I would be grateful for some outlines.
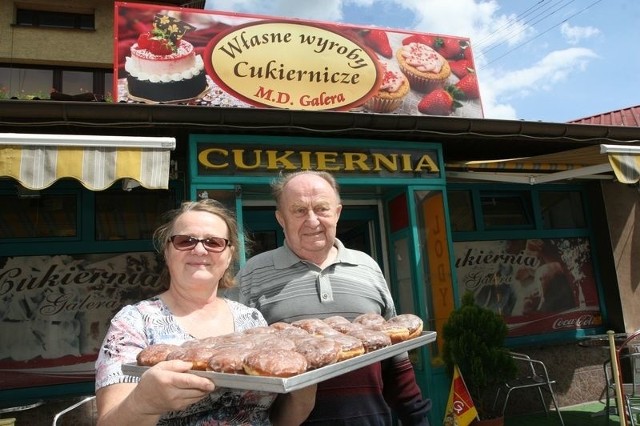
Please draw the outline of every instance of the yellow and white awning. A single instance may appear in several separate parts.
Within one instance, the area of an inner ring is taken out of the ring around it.
[[[64,178],[75,178],[87,188],[95,191],[104,190],[120,179],[133,179],[147,189],[167,189],[170,169],[170,150],[175,149],[176,141],[171,137],[142,137],[79,135],[26,134],[6,133],[0,135],[0,177],[11,177],[19,181],[21,185],[30,190],[40,190],[48,187],[58,180]]]
[[[622,145],[606,145],[602,144],[600,153],[606,153],[610,164],[619,182],[627,184],[634,184],[640,181],[640,146]]]
[[[603,173],[609,173],[613,171],[617,180],[622,183],[629,184],[640,182],[640,146],[632,145],[611,145],[601,144],[572,150],[537,156],[519,158],[446,163],[447,177],[502,182],[537,184],[568,179],[607,178]]]

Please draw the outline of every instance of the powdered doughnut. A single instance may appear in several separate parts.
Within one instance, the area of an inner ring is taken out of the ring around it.
[[[254,350],[245,356],[244,365],[244,369],[247,374],[251,375],[281,377],[291,377],[302,373],[307,370],[307,360],[302,354],[289,350],[271,350],[267,351],[259,350]]]
[[[158,363],[166,360],[168,354],[172,352],[180,349],[180,346],[172,344],[167,344],[160,343],[156,344],[153,344],[146,347],[139,352],[136,358],[138,365],[143,366],[152,366]]]
[[[362,325],[363,327],[368,328],[375,329],[386,322],[386,319],[381,315],[377,313],[366,313],[357,316],[353,321],[353,323]]]
[[[335,341],[340,347],[340,351],[338,355],[338,361],[346,360],[365,353],[365,349],[363,344],[361,340],[355,337],[339,333],[337,335],[328,337],[327,338]]]
[[[423,322],[421,318],[416,315],[412,314],[401,314],[396,316],[389,319],[387,323],[401,326],[406,327],[409,331],[409,339],[417,337],[422,333],[423,329]]]
[[[331,339],[327,339],[320,337],[308,337],[310,338],[296,340],[295,351],[305,356],[307,363],[307,369],[314,369],[335,363],[338,359],[338,357],[341,347],[337,342]]]
[[[391,340],[389,336],[383,332],[370,329],[363,328],[361,329],[354,329],[347,333],[349,335],[357,338],[361,340],[367,353],[386,347],[391,345]]]
[[[207,365],[207,371],[212,371],[224,373],[239,374],[244,373],[244,363],[245,357],[253,350],[240,347],[227,347],[216,350],[209,359]]]
[[[192,346],[194,347],[182,348],[168,354],[166,358],[168,360],[178,359],[192,363],[192,370],[206,370],[207,368],[209,358],[218,350],[210,347],[204,347]]]

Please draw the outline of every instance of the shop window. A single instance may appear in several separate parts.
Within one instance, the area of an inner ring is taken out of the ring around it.
[[[543,221],[543,227],[546,229],[558,229],[581,228],[586,227],[582,198],[580,193],[576,191],[541,191],[539,195],[541,212]]]
[[[472,199],[470,191],[459,191],[456,190],[447,192],[448,198],[449,210],[452,232],[467,232],[476,230]]]
[[[519,193],[500,193],[480,193],[480,199],[483,223],[485,230],[491,230],[511,228],[516,228],[520,229],[532,227],[533,225],[529,196]]]
[[[117,191],[95,192],[95,217],[96,223],[95,240],[150,240],[154,231],[161,223],[163,214],[169,210],[175,207],[175,197],[173,191],[133,191],[129,192]]]
[[[42,195],[38,192],[22,190],[17,195],[7,194],[0,195],[0,239],[40,238],[73,237],[79,233],[77,227],[78,221],[78,203],[77,196],[73,194],[57,195]]]
[[[23,26],[58,28],[78,29],[87,30],[91,30],[95,29],[95,17],[93,13],[79,13],[55,11],[28,9],[17,8],[16,13],[16,25]]]

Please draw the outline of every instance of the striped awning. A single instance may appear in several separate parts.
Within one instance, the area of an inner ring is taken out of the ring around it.
[[[601,153],[606,153],[610,164],[619,182],[627,184],[634,184],[640,181],[640,147],[636,146],[622,145],[601,145]]]
[[[0,134],[0,177],[12,177],[27,189],[38,190],[46,188],[61,178],[72,178],[77,180],[88,189],[95,191],[104,190],[120,179],[132,179],[147,189],[168,189],[170,162],[170,150],[175,149],[175,137],[139,137],[117,136],[33,134]]]

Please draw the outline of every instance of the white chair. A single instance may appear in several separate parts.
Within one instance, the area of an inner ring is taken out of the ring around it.
[[[543,395],[543,391],[548,392],[550,395],[560,422],[562,426],[564,426],[564,421],[561,414],[554,391],[553,385],[557,382],[549,378],[548,371],[545,365],[542,361],[534,359],[524,353],[511,352],[511,355],[518,365],[518,376],[514,379],[503,384],[497,391],[493,406],[496,409],[501,398],[503,398],[502,406],[500,413],[504,415],[511,393],[517,390],[532,389],[537,389],[542,404],[547,415],[549,415],[549,411]]]
[[[95,398],[94,394],[93,396],[89,396],[74,404],[57,413],[54,417],[52,426],[57,426],[57,423],[61,416],[81,406],[86,403],[93,401]]]

